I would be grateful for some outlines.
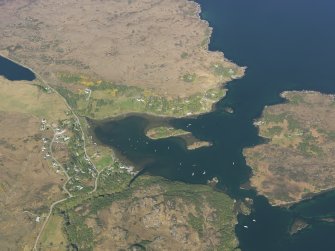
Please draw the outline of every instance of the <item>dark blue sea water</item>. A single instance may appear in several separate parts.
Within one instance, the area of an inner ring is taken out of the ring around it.
[[[191,119],[175,119],[170,122],[177,127],[190,130],[197,138],[214,142],[212,147],[191,151],[187,151],[182,140],[176,138],[156,141],[150,140],[143,134],[151,119],[139,116],[131,116],[124,119],[97,124],[95,132],[98,139],[114,147],[131,162],[153,175],[160,175],[172,180],[179,180],[190,183],[204,183],[215,175],[220,179],[219,187],[235,198],[250,196],[255,200],[253,215],[249,216],[240,216],[236,230],[242,250],[251,251],[335,250],[335,225],[331,223],[323,223],[318,219],[325,216],[335,216],[335,194],[331,192],[306,202],[300,203],[290,209],[272,208],[264,197],[256,196],[254,191],[240,189],[241,184],[249,180],[250,168],[246,166],[242,153],[243,148],[262,142],[251,122],[260,115],[265,105],[274,104],[282,101],[279,97],[280,92],[287,90],[315,90],[327,93],[335,93],[335,1],[331,0],[280,0],[256,0],[252,1],[240,0],[198,0],[202,8],[202,17],[207,20],[214,29],[209,49],[223,51],[227,57],[240,65],[248,67],[245,78],[230,82],[228,96],[218,103],[214,112]],[[288,233],[289,226],[296,217],[305,217],[311,224],[310,228],[292,237]],[[226,106],[234,107],[235,114],[228,114],[223,111]],[[247,230],[242,225],[249,225]],[[202,174],[205,169],[206,175]]]
[[[24,80],[31,81],[35,79],[36,78],[34,73],[28,69],[21,66],[1,56],[0,57],[0,76],[4,76],[7,79],[12,81],[16,80],[17,81]]]

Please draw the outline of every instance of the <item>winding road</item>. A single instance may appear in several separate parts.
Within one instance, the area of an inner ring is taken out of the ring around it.
[[[97,190],[98,184],[98,179],[100,174],[104,169],[98,171],[95,165],[91,160],[87,153],[86,144],[86,139],[82,125],[78,116],[73,110],[68,103],[66,99],[53,88],[37,73],[33,69],[6,56],[0,54],[3,57],[23,67],[28,69],[35,74],[36,78],[40,80],[47,88],[55,93],[60,96],[75,119],[79,126],[81,133],[83,142],[83,146],[85,157],[94,169],[97,174],[95,178],[95,184],[94,189],[89,193],[93,193]],[[39,250],[37,248],[39,240],[52,214],[54,207],[63,202],[71,198],[76,197],[70,193],[66,187],[67,184],[71,178],[68,174],[65,169],[53,155],[52,146],[57,136],[61,134],[54,131],[54,135],[52,141],[50,142],[49,149],[52,160],[60,166],[63,172],[67,178],[67,181],[63,184],[62,188],[67,195],[68,193],[68,197],[59,200],[52,203],[49,209],[49,212],[45,219],[41,228],[36,238],[33,249],[35,251]]]

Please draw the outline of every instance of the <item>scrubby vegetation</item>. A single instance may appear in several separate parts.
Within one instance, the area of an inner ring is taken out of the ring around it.
[[[192,83],[193,82],[194,82],[196,78],[196,74],[195,73],[191,74],[192,73],[187,73],[182,76],[183,81]]]
[[[172,127],[160,126],[162,127],[157,127],[149,129],[146,133],[146,134],[149,138],[156,139],[168,138],[169,137],[185,135],[190,134],[190,132],[180,129],[176,129]]]
[[[67,73],[59,73],[58,76],[60,80],[68,85],[77,85],[79,90],[76,92],[72,91],[67,87],[58,86],[57,90],[80,115],[86,116],[97,119],[116,116],[122,114],[130,113],[134,112],[152,114],[162,116],[168,116],[179,117],[207,112],[211,110],[213,104],[221,99],[225,94],[225,90],[219,88],[209,90],[203,94],[197,94],[184,98],[171,98],[159,96],[149,89],[143,89],[136,87],[121,85],[116,84],[99,80],[92,80],[87,77],[79,75],[75,75]]]
[[[334,188],[335,184],[332,180],[335,176],[333,158],[333,153],[335,149],[334,130],[335,132],[334,101],[334,97],[329,95],[324,95],[314,92],[285,92],[281,95],[288,100],[286,103],[267,107],[264,111],[260,120],[254,123],[259,127],[259,135],[268,139],[267,143],[244,151],[248,164],[252,167],[254,175],[251,180],[252,185],[256,187],[260,193],[266,195],[273,204],[284,204],[298,201],[312,194],[325,190]]]
[[[124,217],[129,223],[116,221],[112,227],[117,228],[120,223],[123,228],[135,220],[134,216],[128,211],[126,207],[130,207],[134,210],[139,210],[136,214],[142,214],[141,210],[149,210],[148,215],[152,215],[150,220],[154,221],[155,217],[153,213],[158,206],[163,204],[165,209],[162,213],[166,217],[173,212],[180,222],[185,221],[188,231],[193,231],[203,242],[207,242],[208,238],[212,238],[218,248],[224,250],[235,250],[238,244],[234,231],[236,220],[236,212],[234,212],[234,204],[233,200],[223,193],[213,191],[211,187],[200,185],[191,185],[180,183],[172,183],[160,178],[143,176],[135,180],[131,187],[125,187],[121,189],[110,189],[108,194],[103,182],[100,188],[96,193],[89,195],[84,195],[70,199],[57,207],[56,211],[58,215],[64,218],[65,224],[64,223],[65,232],[71,245],[76,247],[80,250],[92,250],[95,244],[95,240],[99,239],[98,233],[104,235],[103,231],[111,226],[106,226],[106,219],[102,218],[101,213],[112,206],[123,210]],[[162,218],[161,224],[177,229],[179,225],[172,221],[167,221]],[[135,239],[143,246],[150,246],[150,241],[143,239]],[[153,204],[148,204],[146,208],[140,209],[143,203],[149,203],[151,200]],[[218,235],[217,237],[210,236],[214,228]],[[141,238],[142,233],[138,232],[137,235]],[[115,181],[119,177],[115,177],[111,180]],[[158,232],[162,234],[168,234],[164,232]],[[164,238],[171,238],[168,235]],[[90,223],[93,219],[94,224]],[[159,234],[154,231],[155,235]]]

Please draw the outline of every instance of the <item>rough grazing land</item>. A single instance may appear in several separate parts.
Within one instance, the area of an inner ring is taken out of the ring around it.
[[[192,1],[180,0],[80,0],[0,0],[0,53],[25,65],[34,70],[38,78],[32,84],[0,80],[0,250],[32,250],[35,243],[36,250],[237,250],[238,243],[235,235],[236,213],[234,201],[223,193],[215,192],[208,186],[197,186],[171,183],[151,177],[140,177],[129,189],[128,184],[135,173],[133,169],[119,162],[110,150],[98,145],[86,134],[87,124],[79,115],[99,119],[134,112],[178,117],[211,111],[212,105],[226,94],[220,85],[243,75],[244,69],[225,59],[221,52],[209,52],[208,47],[211,31],[207,23],[199,18],[199,6]],[[68,102],[68,108],[63,99],[46,85],[52,86]]]
[[[63,73],[57,74],[59,80],[67,86],[56,86],[57,91],[64,97],[77,114],[96,119],[104,119],[121,115],[125,115],[131,113],[144,113],[159,116],[181,117],[199,114],[209,112],[212,108],[213,104],[225,96],[226,90],[219,88],[212,89],[183,98],[179,97],[166,97],[156,93],[151,89],[143,89],[138,87],[121,85],[110,82],[99,80],[95,80],[89,77],[82,75]]]
[[[0,235],[0,250],[31,250],[35,239],[42,224],[35,220],[41,216],[40,221],[43,222],[43,215],[49,210],[49,206],[56,200],[65,197],[61,190],[61,186],[64,182],[64,176],[57,174],[50,166],[49,160],[44,160],[41,150],[43,146],[42,137],[49,137],[52,133],[48,131],[40,131],[40,124],[41,118],[48,118],[53,117],[55,121],[66,117],[65,112],[66,108],[61,99],[57,98],[54,94],[48,94],[44,93],[34,86],[29,85],[24,82],[11,82],[0,78],[0,124]],[[50,108],[47,104],[52,101],[54,106]]]
[[[12,1],[0,1],[0,51],[6,55],[28,65],[46,78],[52,79],[53,74],[60,71],[83,73],[116,83],[140,87],[144,89],[154,89],[156,93],[166,96],[187,96],[213,88],[220,84],[242,75],[244,70],[236,65],[226,60],[221,52],[209,52],[207,48],[211,33],[208,23],[199,18],[200,7],[192,1],[180,0],[137,0],[123,1],[115,0],[107,1],[81,0],[83,1],[67,0],[54,1],[50,0],[22,0]],[[49,82],[56,86],[57,82]]]
[[[111,246],[116,249],[121,248],[130,248],[158,250],[162,247],[166,250],[186,250],[190,247],[194,250],[214,249],[237,250],[238,242],[235,234],[236,214],[236,206],[232,199],[223,193],[213,191],[210,187],[171,183],[151,177],[141,177],[128,189],[128,184],[133,176],[132,168],[125,166],[116,160],[110,150],[104,149],[99,145],[95,145],[91,138],[87,137],[86,150],[97,168],[94,172],[90,161],[85,154],[83,138],[78,123],[65,104],[63,99],[50,89],[42,86],[40,80],[29,82],[13,82],[1,79],[0,84],[1,91],[0,114],[0,170],[1,174],[0,207],[2,220],[0,226],[0,247],[5,249],[20,250],[31,250],[36,239],[36,250],[71,250],[77,247],[81,250],[105,250]],[[49,215],[51,205],[69,195],[73,196],[56,205]],[[67,182],[60,166],[65,168],[69,181]],[[81,121],[86,133],[86,121]],[[56,159],[51,159],[50,154]],[[120,217],[115,217],[114,212]]]
[[[195,185],[188,185],[180,183],[171,183],[159,178],[141,176],[133,183],[132,187],[120,192],[102,195],[73,203],[69,201],[58,209],[66,218],[65,230],[69,237],[69,241],[77,246],[79,250],[190,250],[237,250],[238,242],[234,233],[236,218],[235,206],[233,200],[223,193],[214,191],[209,186]]]
[[[268,197],[271,203],[276,205],[280,205],[299,201],[312,195],[335,187],[335,165],[334,161],[335,147],[335,105],[334,96],[321,94],[316,92],[284,92],[281,96],[287,99],[287,103],[266,107],[259,121],[255,123],[259,128],[259,135],[269,140],[268,142],[249,149],[245,149],[244,153],[246,157],[248,165],[252,166],[253,174],[251,181],[251,185],[257,189],[259,193]]]

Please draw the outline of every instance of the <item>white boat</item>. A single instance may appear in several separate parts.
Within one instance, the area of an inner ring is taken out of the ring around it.
[[[193,176],[196,174],[193,172],[192,175]]]
[[[248,229],[248,226],[244,225],[243,227],[247,229]]]

